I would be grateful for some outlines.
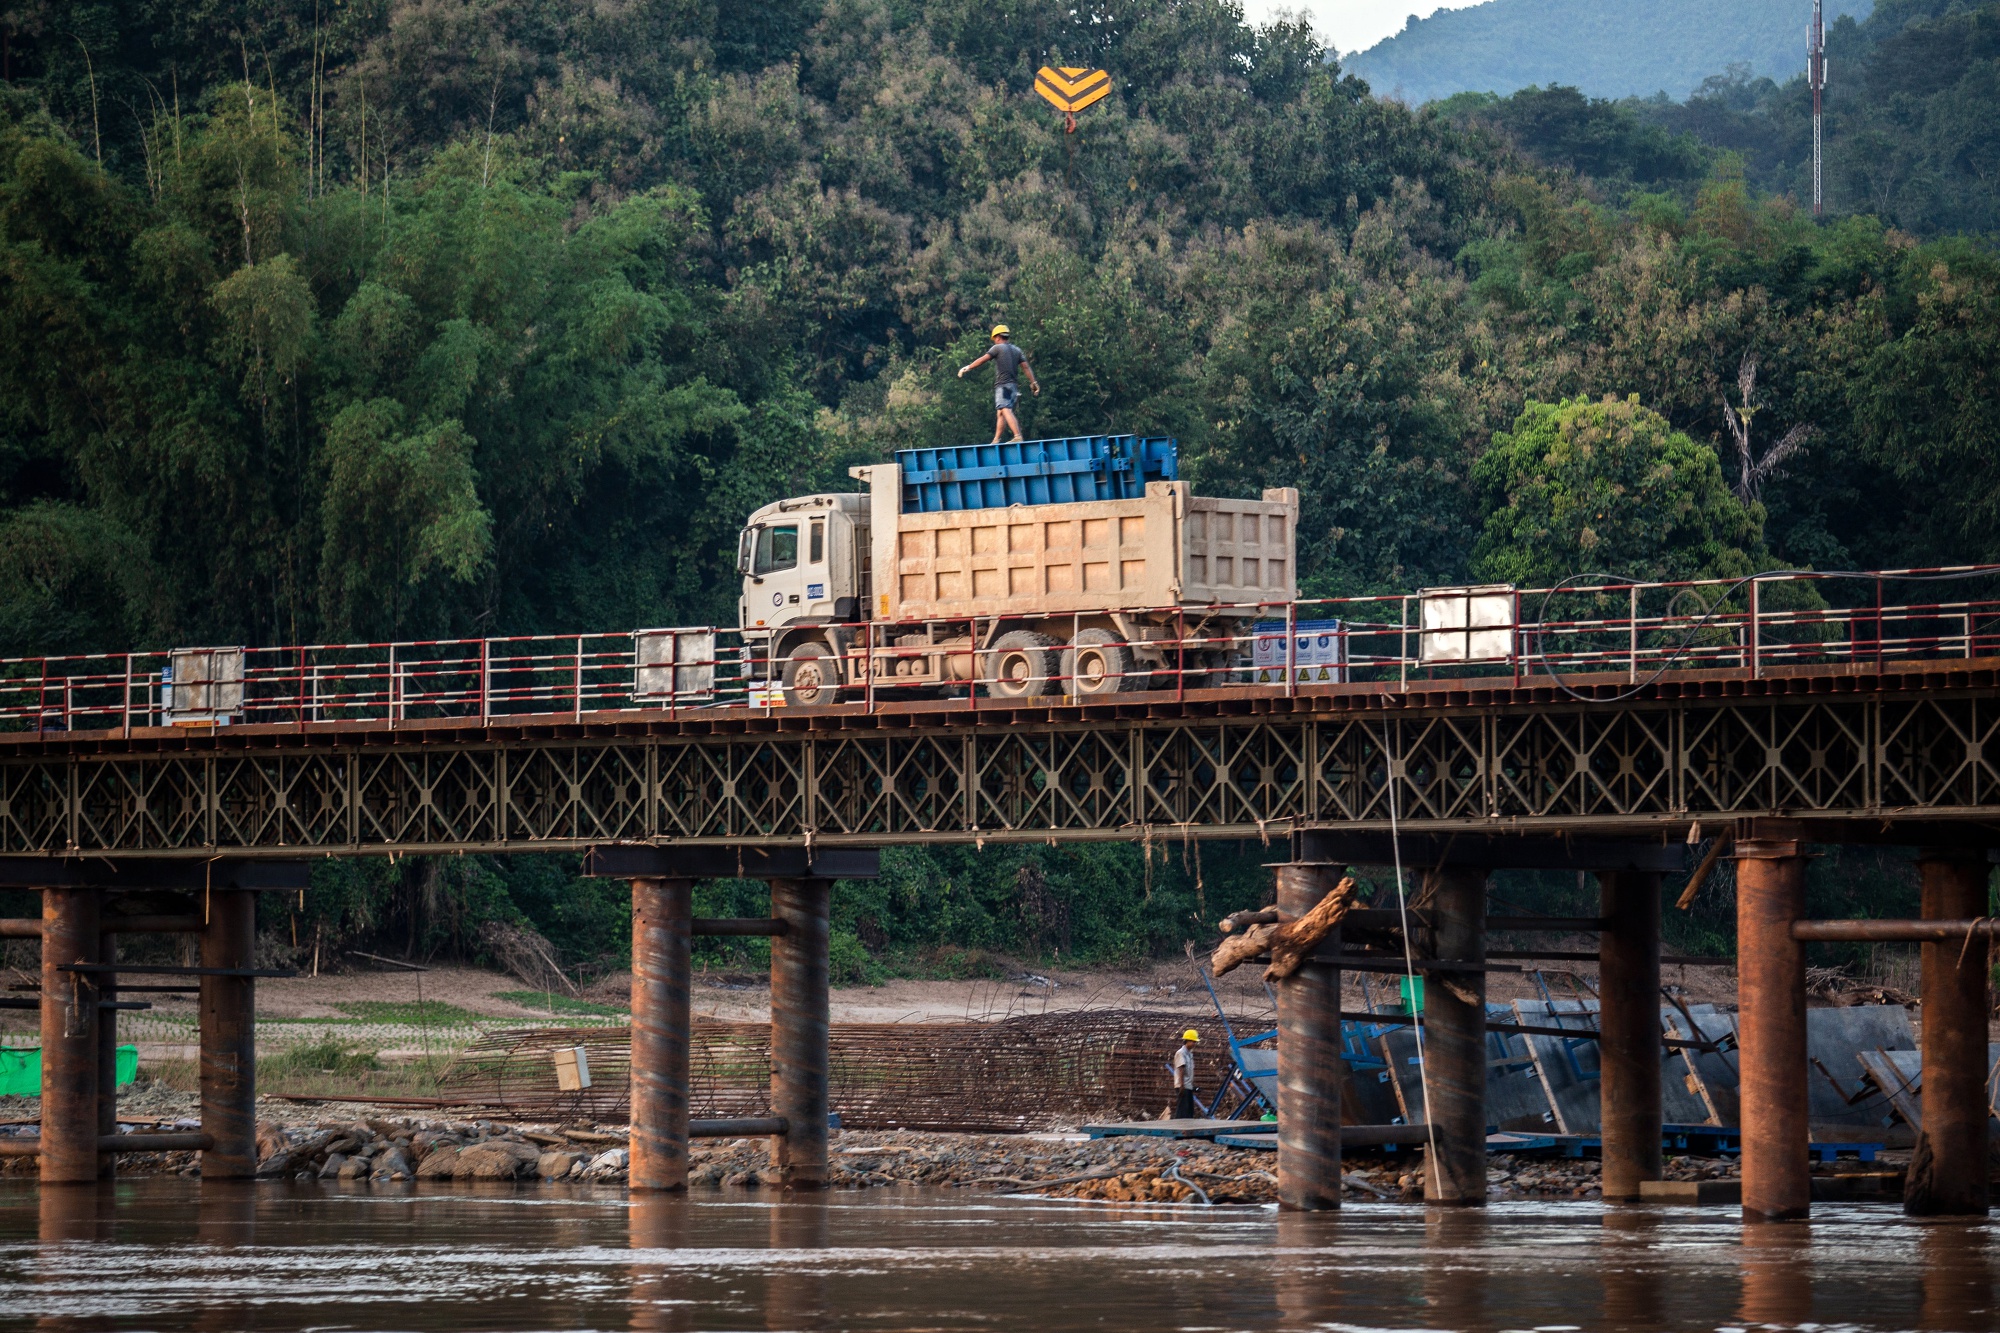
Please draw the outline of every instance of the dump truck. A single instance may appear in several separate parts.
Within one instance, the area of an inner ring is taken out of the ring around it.
[[[974,690],[1002,700],[1061,693],[1083,698],[1214,683],[1250,659],[1245,624],[1295,598],[1296,489],[1265,490],[1258,501],[1195,496],[1178,475],[1177,445],[1172,439],[1113,435],[899,451],[893,461],[849,469],[868,489],[778,500],[752,513],[739,539],[740,629],[791,707],[824,706],[873,688],[877,699]]]

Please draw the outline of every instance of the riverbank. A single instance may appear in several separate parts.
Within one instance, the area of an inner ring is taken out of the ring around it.
[[[1092,1139],[1072,1130],[1025,1134],[961,1134],[890,1130],[834,1130],[829,1137],[831,1189],[943,1187],[1123,1202],[1188,1202],[1205,1193],[1213,1202],[1268,1203],[1276,1200],[1275,1152],[1217,1146],[1205,1141],[1132,1136]],[[394,1108],[355,1103],[305,1105],[264,1097],[259,1104],[260,1175],[270,1178],[393,1184],[411,1180],[625,1183],[628,1132],[623,1125],[454,1119],[398,1113]],[[1600,1165],[1594,1160],[1497,1153],[1489,1159],[1489,1188],[1494,1198],[1596,1200]],[[691,1145],[689,1183],[692,1189],[768,1189],[776,1184],[767,1139],[697,1140]],[[1359,1201],[1422,1201],[1421,1150],[1401,1153],[1355,1152],[1348,1161],[1343,1194]],[[121,1124],[150,1128],[195,1128],[198,1103],[192,1095],[152,1088],[121,1099]],[[199,1175],[198,1158],[189,1152],[121,1156],[120,1176]],[[1737,1168],[1732,1159],[1671,1158],[1666,1177],[1677,1180],[1735,1179]],[[0,1098],[0,1132],[23,1131],[39,1112],[35,1098]],[[33,1158],[5,1159],[5,1174],[33,1174]]]

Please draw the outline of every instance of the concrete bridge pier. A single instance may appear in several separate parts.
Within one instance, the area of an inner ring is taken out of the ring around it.
[[[1906,1179],[1905,1212],[1914,1216],[1981,1215],[1989,1210],[1987,1071],[1987,997],[1991,946],[1987,935],[1969,933],[1963,938],[1921,944],[1921,1042],[1923,1123]],[[1929,847],[1919,853],[1923,919],[1969,921],[1989,915],[1989,865],[1984,847]]]

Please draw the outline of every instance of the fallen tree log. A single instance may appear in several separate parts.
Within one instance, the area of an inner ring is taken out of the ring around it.
[[[1211,956],[1211,973],[1222,976],[1248,960],[1268,952],[1270,960],[1263,977],[1267,981],[1276,982],[1294,974],[1353,906],[1359,891],[1352,876],[1345,878],[1304,916],[1289,919],[1274,909],[1233,914],[1221,924],[1227,936]]]

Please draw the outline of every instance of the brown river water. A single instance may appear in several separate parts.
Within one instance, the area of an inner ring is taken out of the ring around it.
[[[915,1189],[843,1192],[804,1202],[734,1190],[632,1204],[621,1190],[540,1186],[352,1187],[290,1182],[232,1186],[168,1177],[39,1192],[31,1181],[0,1181],[0,1329],[398,1330],[402,1329],[885,1330],[1518,1330],[1917,1329],[1980,1333],[1997,1328],[1994,1244],[1985,1226],[1909,1223],[1889,1205],[1827,1207],[1813,1223],[1741,1228],[1732,1209],[1610,1209],[1587,1203],[1512,1203],[1453,1213],[1385,1203],[1351,1206],[1338,1216],[1280,1214],[1269,1208],[1082,1204]]]

